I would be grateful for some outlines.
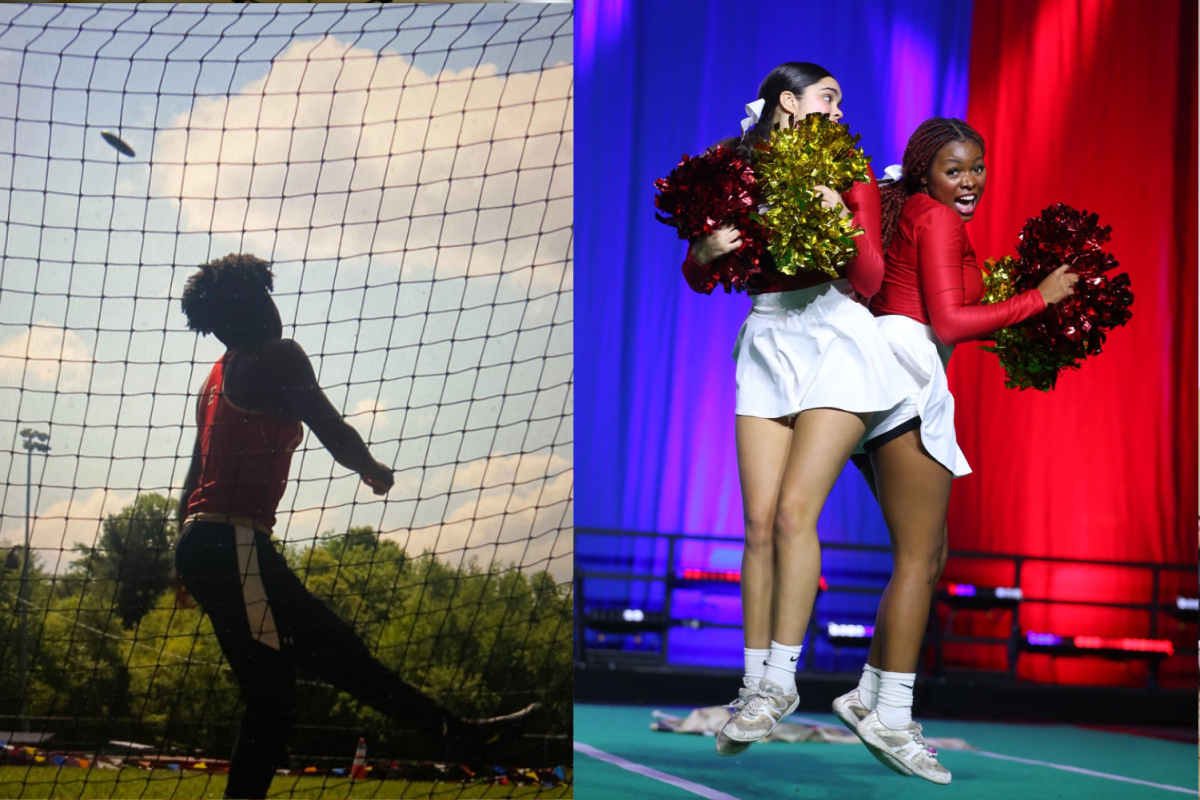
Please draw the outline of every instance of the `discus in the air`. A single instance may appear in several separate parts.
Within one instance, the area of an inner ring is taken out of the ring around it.
[[[100,133],[106,142],[119,152],[127,156],[132,157],[136,155],[134,150],[128,144],[115,134],[106,130]]]

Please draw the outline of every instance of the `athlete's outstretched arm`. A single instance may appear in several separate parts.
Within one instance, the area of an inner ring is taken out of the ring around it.
[[[248,391],[238,391],[234,402],[245,401],[249,407],[298,419],[307,425],[339,464],[356,472],[378,494],[385,494],[394,483],[392,470],[374,459],[357,431],[344,421],[318,384],[308,356],[299,344],[292,340],[284,339],[274,343],[243,381],[237,382]]]

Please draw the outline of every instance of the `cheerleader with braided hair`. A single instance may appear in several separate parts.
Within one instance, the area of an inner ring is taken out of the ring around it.
[[[733,347],[736,364],[736,444],[746,532],[741,579],[746,671],[738,698],[730,705],[734,713],[716,739],[718,754],[732,757],[766,735],[800,703],[794,676],[821,575],[816,523],[824,502],[874,413],[893,407],[909,392],[906,378],[867,308],[855,298],[874,295],[883,279],[878,187],[872,175],[868,183],[856,184],[842,196],[826,186],[815,187],[826,207],[838,207],[864,231],[856,240],[860,249],[839,280],[813,270],[790,276],[768,268],[750,290],[754,303]],[[812,63],[788,62],[773,70],[761,83],[758,100],[748,106],[741,140],[724,141],[752,160],[756,143],[768,139],[774,127],[813,113],[827,114],[835,121],[841,118],[842,88],[828,71]],[[712,262],[740,248],[740,232],[727,226],[692,242],[682,270],[693,290],[710,294],[714,285]]]
[[[953,402],[944,372],[955,343],[987,338],[1003,327],[1019,324],[1072,294],[1078,277],[1061,266],[1036,288],[1000,303],[980,306],[984,282],[964,226],[973,218],[986,185],[983,137],[963,120],[932,118],[922,123],[907,143],[901,172],[891,166],[881,196],[886,267],[882,287],[870,304],[880,329],[913,385],[907,397],[892,409],[874,415],[854,459],[880,503],[892,542],[895,569],[880,602],[870,653],[858,688],[834,701],[834,711],[882,763],[905,776],[914,774],[938,784],[950,783],[951,774],[924,745],[920,725],[911,719],[912,686],[933,592],[946,561],[946,521],[952,480],[971,471],[956,443]]]

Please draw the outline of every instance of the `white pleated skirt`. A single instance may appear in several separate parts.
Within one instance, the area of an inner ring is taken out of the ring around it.
[[[842,279],[806,289],[754,296],[753,306],[741,328],[732,352],[736,363],[736,413],[740,415],[774,419],[792,416],[811,408],[834,408],[856,413],[873,413],[893,408],[909,396],[913,384],[899,364],[869,310],[856,301],[848,280]]]
[[[954,347],[940,343],[931,327],[903,315],[887,315],[876,319],[877,326],[904,372],[910,387],[907,397],[891,409],[875,414],[857,452],[863,452],[862,445],[919,416],[922,446],[957,478],[970,474],[971,469],[957,444],[954,423],[954,399],[949,390],[946,369]]]

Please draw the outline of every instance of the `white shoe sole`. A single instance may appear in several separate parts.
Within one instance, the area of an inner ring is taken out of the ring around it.
[[[953,776],[947,775],[944,781],[939,778],[930,777],[919,771],[914,771],[914,775],[922,778],[937,785],[949,785]]]
[[[908,776],[916,774],[909,764],[904,760],[895,755],[882,739],[875,734],[868,728],[855,728],[856,733],[872,755],[885,766],[902,775]]]
[[[717,734],[716,751],[719,756],[726,757],[731,757],[739,755],[749,748],[753,742],[745,742],[735,741],[724,735],[722,731]]]
[[[735,742],[749,744],[765,738],[769,736],[781,721],[791,714],[798,708],[799,700],[798,694],[796,699],[789,707],[785,713],[781,715],[780,719],[766,731],[751,738],[744,738],[730,734],[725,732],[724,727],[720,734]],[[725,725],[726,729],[732,723],[733,719]]]
[[[940,775],[932,776],[914,768],[907,760],[897,757],[878,736],[868,729],[862,729],[856,731],[864,744],[876,759],[886,766],[902,775],[909,776],[914,775],[937,785],[948,785],[953,777],[948,773],[944,778]]]

